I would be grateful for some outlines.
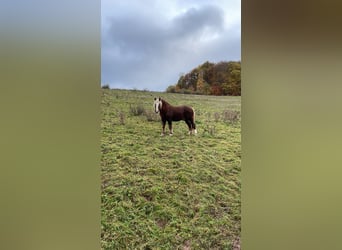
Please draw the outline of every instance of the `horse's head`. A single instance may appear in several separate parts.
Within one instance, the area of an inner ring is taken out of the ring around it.
[[[160,113],[159,112],[162,106],[162,100],[159,96],[158,98],[154,98],[154,109],[156,113]]]

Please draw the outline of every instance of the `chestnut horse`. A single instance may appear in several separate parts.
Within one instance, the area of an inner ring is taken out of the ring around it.
[[[177,121],[184,120],[188,126],[189,130],[189,135],[192,134],[196,134],[197,132],[195,122],[195,114],[194,109],[188,106],[173,106],[167,102],[163,99],[159,97],[160,98],[154,98],[154,108],[156,113],[159,113],[162,121],[162,126],[163,130],[161,136],[165,135],[165,128],[166,122],[168,122],[170,133],[171,136],[173,133],[172,125],[172,121]]]

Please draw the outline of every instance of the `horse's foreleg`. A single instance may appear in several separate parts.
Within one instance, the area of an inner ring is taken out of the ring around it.
[[[166,121],[162,121],[162,131],[161,136],[164,136],[165,134],[165,129]]]
[[[172,122],[173,121],[168,121],[169,128],[170,134],[171,135],[173,135]]]

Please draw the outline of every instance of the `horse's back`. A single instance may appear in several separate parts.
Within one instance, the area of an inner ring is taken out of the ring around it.
[[[183,110],[184,114],[186,114],[193,115],[194,111],[193,108],[192,108],[188,106],[183,106],[183,108],[184,112]]]
[[[187,120],[191,118],[193,115],[193,110],[191,107],[185,106],[173,106],[167,111],[166,116],[167,118],[173,121]]]

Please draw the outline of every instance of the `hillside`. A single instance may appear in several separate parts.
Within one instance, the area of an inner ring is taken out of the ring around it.
[[[102,91],[101,154],[101,249],[239,249],[241,222],[241,182],[240,178],[241,166],[241,146],[240,97],[220,96],[189,95],[143,91],[115,90],[106,89]],[[198,135],[189,137],[187,126],[183,121],[174,123],[174,136],[160,136],[162,128],[159,116],[153,110],[153,100],[155,96],[160,96],[174,105],[186,104],[195,108]]]
[[[241,62],[239,61],[236,62],[232,61],[227,62],[223,61],[218,63],[211,63],[207,61],[201,65],[195,68],[188,73],[181,75],[177,83],[177,84],[169,86],[166,91],[172,93],[196,94],[213,95],[220,95],[241,96]]]

